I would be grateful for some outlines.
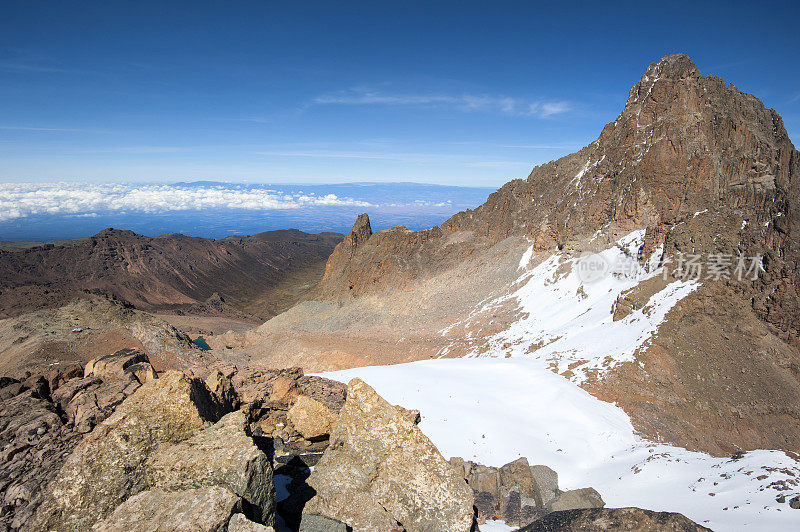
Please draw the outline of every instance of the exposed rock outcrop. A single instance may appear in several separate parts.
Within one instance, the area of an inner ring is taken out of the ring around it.
[[[596,508],[594,509],[570,510],[554,512],[539,520],[520,529],[519,532],[562,532],[634,530],[638,532],[707,532],[711,530],[698,524],[678,513],[658,512],[636,508]]]
[[[487,466],[464,460],[459,457],[453,457],[449,461],[473,490],[478,522],[500,519],[513,526],[524,526],[552,512],[569,509],[602,508],[605,504],[599,493],[591,487],[563,492],[558,487],[558,474],[545,465],[530,466],[526,458],[522,457],[499,468]]]
[[[117,507],[113,513],[92,527],[93,532],[127,532],[131,530],[161,532],[180,530],[192,530],[208,532],[224,532],[228,527],[229,521],[237,508],[240,500],[234,493],[217,486],[206,487],[179,491],[168,491],[157,489],[145,491],[131,497]]]
[[[288,412],[287,417],[297,431],[307,440],[314,440],[329,435],[331,426],[336,419],[336,415],[332,413],[329,409],[319,402],[311,398],[301,394]]]
[[[250,437],[246,434],[247,424],[246,414],[242,410],[226,414],[218,423],[203,430],[189,439],[174,445],[165,445],[152,455],[145,466],[149,485],[160,489],[171,490],[217,486],[225,488],[243,499],[245,512],[262,524],[274,525],[275,497],[271,461],[264,452],[257,448]]]
[[[180,442],[191,437],[208,423],[216,421],[224,413],[202,380],[188,377],[181,372],[171,371],[143,385],[108,418],[95,428],[74,450],[55,479],[48,486],[43,502],[37,511],[34,528],[52,530],[88,529],[96,522],[108,516],[120,502],[148,487],[145,466],[147,460],[160,444]]]
[[[83,434],[90,432],[95,425],[113,413],[114,409],[139,388],[139,381],[130,374],[123,374],[121,378],[108,377],[104,380],[94,377],[83,378],[83,367],[66,365],[39,375],[29,375],[21,382],[12,378],[0,378],[0,420],[0,492],[4,493],[0,515],[0,522],[14,530],[30,527],[33,516],[44,496],[44,488],[57,474],[65,460],[80,441]]]
[[[263,326],[251,340],[271,363],[300,363],[320,369],[340,369],[369,363],[384,364],[502,350],[505,343],[491,342],[500,333],[514,334],[512,327],[523,311],[513,298],[502,299],[526,281],[515,265],[523,257],[528,268],[558,253],[565,259],[607,248],[632,231],[644,231],[643,243],[629,255],[635,262],[650,259],[665,266],[668,282],[676,280],[680,257],[698,256],[703,265],[700,286],[671,309],[649,342],[636,352],[636,362],[620,362],[600,381],[591,376],[582,384],[594,395],[622,406],[641,434],[719,456],[761,448],[797,449],[800,444],[800,382],[797,377],[800,364],[800,157],[776,112],[716,76],[702,74],[687,56],[675,53],[651,64],[631,89],[622,112],[604,127],[597,140],[576,153],[534,168],[527,178],[510,181],[475,209],[456,214],[439,227],[417,232],[398,227],[376,232],[356,247],[332,256],[312,301]],[[616,320],[645,309],[661,278],[622,294],[612,311]],[[721,257],[732,261],[730,278],[708,279],[709,265]],[[738,279],[733,273],[739,255],[755,260],[757,275]],[[475,317],[464,325],[464,315]]]
[[[473,521],[472,494],[464,481],[413,422],[405,417],[397,407],[392,406],[361,380],[353,379],[348,385],[347,401],[331,431],[331,443],[309,478],[308,483],[316,492],[303,511],[339,520],[356,529],[391,530],[399,525],[408,531],[425,530],[469,530]]]

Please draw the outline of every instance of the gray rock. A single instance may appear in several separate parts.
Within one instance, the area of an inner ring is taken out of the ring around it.
[[[522,498],[519,488],[515,486],[509,487],[505,486],[501,486],[500,491],[500,518],[509,525],[516,526],[520,525],[521,506]]]
[[[468,531],[471,527],[473,519],[473,493],[466,483],[413,422],[404,416],[398,408],[389,404],[364,382],[354,378],[348,386],[346,403],[332,428],[329,445],[307,482],[317,493],[306,505],[305,512],[329,517],[343,522],[358,530],[390,530],[400,523],[407,531],[428,530]]]
[[[533,480],[535,489],[543,505],[549,504],[561,492],[558,488],[558,474],[550,468],[544,465],[534,465],[529,467]]]
[[[483,523],[487,520],[493,520],[499,518],[499,513],[500,513],[498,497],[494,493],[483,491],[474,491],[474,505],[477,512],[477,518],[479,523]]]
[[[239,498],[231,492],[221,487],[214,486],[180,491],[148,490],[133,496],[121,504],[107,517],[93,526],[92,530],[98,532],[128,532],[132,530],[143,532],[167,532],[180,530],[210,532],[224,531],[239,502]]]
[[[532,498],[522,497],[520,503],[519,526],[524,526],[542,517],[547,514],[547,510],[545,508],[538,505],[536,500]]]
[[[347,532],[347,525],[337,520],[327,517],[319,515],[307,513],[303,513],[299,529],[299,532]]]
[[[547,507],[551,512],[578,509],[602,508],[605,504],[602,498],[598,492],[592,488],[581,488],[583,489],[572,490],[560,493],[555,499],[553,499]]]
[[[490,467],[479,464],[473,466],[469,480],[470,485],[474,490],[490,492],[496,494],[499,498],[500,492],[500,488],[501,482],[498,468]]]
[[[56,475],[61,468],[65,459],[79,441],[81,437],[63,423],[54,404],[40,397],[31,389],[0,402],[0,490],[0,530],[18,530],[29,524],[44,495],[42,487],[47,485]]]

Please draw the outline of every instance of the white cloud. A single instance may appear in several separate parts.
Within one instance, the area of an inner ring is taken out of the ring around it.
[[[571,106],[566,102],[548,102],[540,105],[539,110],[539,114],[543,117],[547,117],[558,114],[561,114],[570,110],[571,110]]]
[[[455,107],[464,111],[492,111],[510,115],[533,116],[544,118],[569,111],[571,107],[568,102],[560,101],[546,102],[503,96],[465,94],[457,95],[448,95],[434,94],[424,95],[402,94],[388,94],[377,91],[357,88],[319,96],[313,99],[312,103],[322,105],[375,105],[398,106],[448,106]]]
[[[99,212],[137,212],[150,213],[192,210],[232,209],[251,210],[281,210],[317,206],[348,206],[371,207],[370,203],[330,194],[325,195],[305,194],[301,192],[286,193],[264,188],[249,188],[232,186],[194,186],[56,183],[52,184],[20,183],[0,183],[0,222],[36,215],[51,214],[92,215]]]

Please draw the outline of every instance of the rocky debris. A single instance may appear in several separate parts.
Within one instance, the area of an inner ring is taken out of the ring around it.
[[[288,419],[296,430],[307,440],[315,440],[329,435],[331,426],[336,419],[336,415],[321,403],[304,395],[300,395],[296,400],[294,404],[289,410],[287,414]]]
[[[304,512],[323,516],[342,521],[354,529],[387,530],[398,529],[413,530],[470,530],[473,522],[473,496],[465,482],[414,423],[405,417],[398,408],[389,404],[364,382],[354,378],[348,385],[346,402],[332,428],[330,444],[308,479],[308,483],[317,494],[305,505]]]
[[[96,425],[112,414],[115,408],[140,387],[140,382],[131,375],[125,378],[105,381],[91,376],[69,381],[53,394],[53,400],[62,407],[70,424],[74,425],[76,431],[83,434],[90,432]]]
[[[179,530],[190,530],[214,532],[227,530],[229,520],[238,508],[240,499],[234,493],[217,486],[206,487],[179,491],[167,491],[159,489],[144,491],[127,499],[114,510],[109,516],[95,524],[91,529],[98,532],[127,532],[133,530],[142,531],[165,532]],[[73,528],[79,530],[87,528]]]
[[[232,516],[229,521],[228,524],[227,532],[274,532],[274,528],[271,526],[267,526],[248,520],[242,513],[237,513]]]
[[[679,513],[658,512],[636,508],[592,508],[590,509],[567,510],[554,512],[520,529],[519,532],[563,532],[619,530],[634,530],[638,532],[707,532],[711,530],[692,521]]]
[[[217,421],[224,413],[217,398],[212,395],[203,381],[176,371],[169,371],[160,378],[147,382],[117,408],[113,415],[105,420],[83,439],[66,461],[55,479],[48,485],[44,499],[36,514],[34,528],[56,530],[88,529],[91,525],[109,515],[120,502],[147,488],[146,462],[160,444],[178,443],[191,437],[208,423]]]
[[[246,434],[247,422],[245,413],[240,410],[225,415],[220,421],[189,439],[177,444],[163,446],[150,458],[145,466],[148,477],[148,484],[157,488],[169,490],[196,488],[213,485],[225,488],[242,498],[245,504],[245,512],[260,523],[274,525],[275,497],[272,463],[265,453],[256,447],[252,439]]]
[[[112,354],[97,358],[88,363],[83,372],[84,377],[72,379],[62,383],[52,394],[53,401],[61,406],[67,416],[69,423],[75,426],[75,430],[81,433],[88,433],[99,423],[112,414],[115,408],[144,383],[157,377],[156,373],[152,367],[146,354],[140,351],[131,349],[123,349]]]
[[[46,376],[47,380],[48,380],[51,393],[57,390],[60,385],[74,378],[84,376],[84,367],[77,363],[67,363],[65,364],[59,364],[56,368],[49,371]]]
[[[335,419],[345,402],[346,386],[336,381],[314,376],[305,376],[301,368],[292,368],[280,370],[254,370],[246,368],[232,373],[230,382],[244,407],[250,410],[250,428],[254,435],[274,438],[275,456],[306,454],[310,452],[321,452],[327,447],[331,422]]]
[[[605,506],[601,497],[593,488],[586,488],[564,492],[558,489],[558,474],[545,465],[530,466],[526,458],[522,457],[499,468],[491,467],[454,457],[450,459],[450,463],[467,482],[474,492],[474,503],[479,523],[494,519],[500,519],[513,526],[524,526],[554,511],[570,509],[599,508]]]
[[[57,473],[65,459],[82,437],[62,420],[56,405],[46,398],[41,398],[33,391],[22,388],[16,395],[5,397],[0,402],[0,494],[0,529],[18,530],[31,520],[32,516],[42,499],[42,489]],[[2,389],[7,391],[13,384]]]
[[[103,372],[103,379],[95,376],[84,377],[84,368],[73,364],[67,364],[34,376],[26,371],[22,381],[5,377],[0,380],[5,385],[0,391],[0,425],[3,429],[0,438],[0,487],[4,494],[0,522],[15,530],[29,526],[33,515],[44,498],[44,487],[55,477],[65,460],[86,433],[113,413],[116,407],[139,388],[140,384],[134,372]],[[150,365],[145,354],[116,353],[103,359],[125,359],[131,356],[137,360],[133,365]]]

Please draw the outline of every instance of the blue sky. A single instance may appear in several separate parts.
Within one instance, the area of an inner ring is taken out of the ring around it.
[[[794,140],[800,132],[799,9],[793,2],[659,3],[606,3],[463,2],[55,2],[0,1],[0,181],[165,182],[196,179],[265,182],[411,181],[496,187],[509,179],[526,176],[532,166],[571,152],[595,139],[605,123],[612,121],[649,63],[668,53],[686,51],[704,73],[713,73],[756,95],[782,115]]]

